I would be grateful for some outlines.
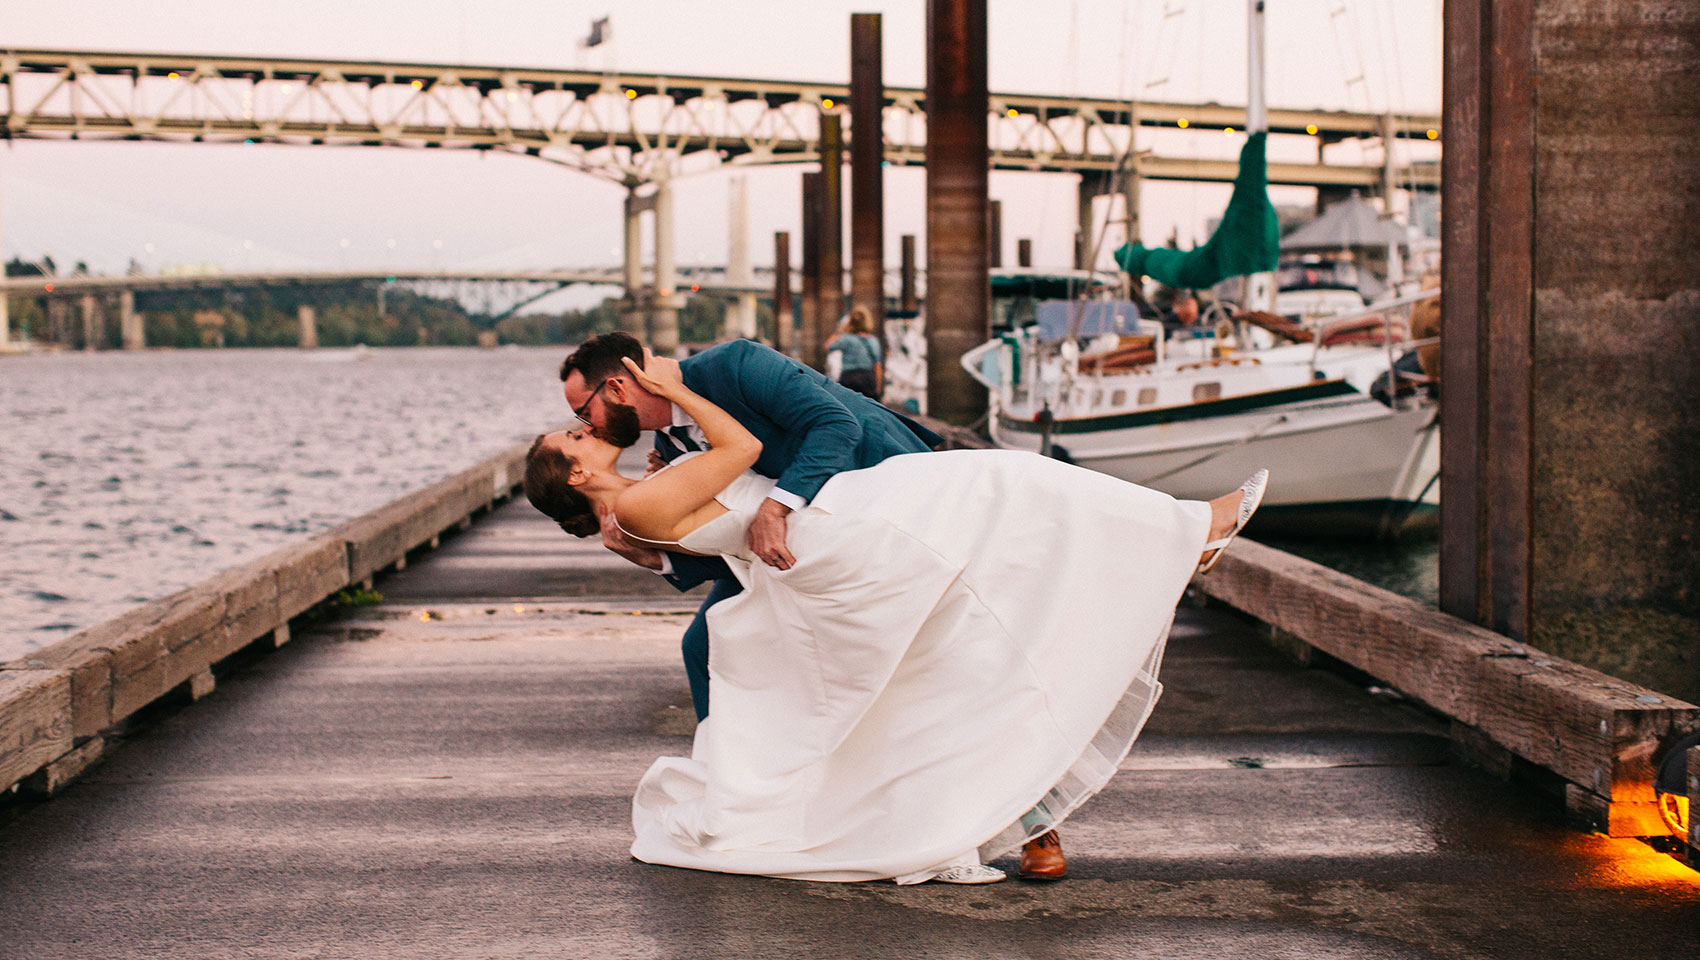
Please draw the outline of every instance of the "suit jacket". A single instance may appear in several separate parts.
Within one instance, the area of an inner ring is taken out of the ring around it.
[[[835,382],[784,354],[750,340],[735,340],[717,345],[680,362],[685,385],[726,411],[761,441],[764,448],[753,469],[777,480],[777,486],[808,501],[837,473],[872,466],[894,455],[932,450],[943,439],[914,421]],[[721,559],[673,553],[670,580],[683,591],[709,580],[731,576]],[[669,462],[683,452],[664,431],[656,432],[656,449]]]

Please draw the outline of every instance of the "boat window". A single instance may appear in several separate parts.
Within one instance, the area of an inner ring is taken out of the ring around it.
[[[1221,396],[1221,382],[1206,382],[1193,385],[1192,398],[1194,402],[1217,399]]]
[[[1137,401],[1138,405],[1148,405],[1155,402],[1157,393],[1156,388],[1152,387],[1144,387],[1139,390]]]
[[[1122,389],[1117,389],[1112,392],[1110,401],[1112,406],[1120,406],[1125,404],[1127,395],[1126,391]]]

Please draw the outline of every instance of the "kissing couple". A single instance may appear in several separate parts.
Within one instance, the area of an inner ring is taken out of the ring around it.
[[[996,450],[932,451],[940,436],[768,347],[746,340],[725,342],[681,362],[650,355],[631,335],[611,332],[584,343],[560,367],[566,399],[583,426],[538,437],[528,456],[524,488],[531,503],[577,537],[599,534],[610,549],[669,578],[680,590],[714,582],[682,643],[698,724],[690,756],[658,758],[643,777],[633,799],[634,858],[691,869],[811,880],[982,883],[1006,879],[985,862],[1021,846],[1024,879],[1060,879],[1067,871],[1055,828],[1112,778],[1159,698],[1158,668],[1176,605],[1192,574],[1211,568],[1262,499],[1268,472],[1210,502],[1187,501],[1032,453]],[[641,480],[620,475],[616,460],[645,430],[657,431],[651,472]]]

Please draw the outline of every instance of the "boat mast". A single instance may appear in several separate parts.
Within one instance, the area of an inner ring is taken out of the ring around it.
[[[1267,111],[1265,100],[1265,85],[1264,0],[1247,0],[1248,21],[1247,42],[1247,76],[1248,80],[1247,121],[1245,132],[1248,136],[1268,130]],[[1248,311],[1274,312],[1275,278],[1273,273],[1265,272],[1247,275],[1243,280],[1241,309]]]

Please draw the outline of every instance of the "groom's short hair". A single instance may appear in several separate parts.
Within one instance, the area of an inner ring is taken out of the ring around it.
[[[567,356],[560,367],[560,379],[564,382],[574,370],[578,371],[587,385],[625,373],[622,358],[630,357],[642,368],[643,364],[643,346],[636,338],[625,332],[615,331],[593,337]]]

